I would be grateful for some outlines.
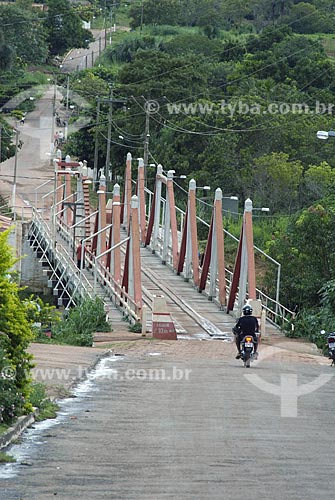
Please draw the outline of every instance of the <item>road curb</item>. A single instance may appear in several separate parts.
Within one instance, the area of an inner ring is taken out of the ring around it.
[[[35,413],[31,413],[31,414],[19,417],[12,427],[9,428],[6,433],[0,436],[0,450],[8,446],[21,435],[23,431],[35,422]]]

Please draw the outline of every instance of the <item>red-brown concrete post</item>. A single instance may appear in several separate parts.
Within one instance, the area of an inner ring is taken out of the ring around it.
[[[106,251],[106,230],[101,232],[106,226],[106,196],[105,189],[106,191],[105,177],[102,175],[100,178],[100,185],[99,189],[97,193],[98,197],[98,231],[101,231],[98,235],[97,242],[97,250],[96,255],[98,256],[102,253]],[[100,259],[100,264],[104,265],[106,261],[106,255]]]
[[[186,252],[185,265],[185,278],[190,279],[193,271],[193,278],[194,284],[197,288],[199,285],[199,267],[198,244],[197,231],[196,208],[196,182],[193,178],[189,183],[188,204],[188,208],[187,215],[188,219],[187,224]]]
[[[66,172],[65,179],[65,203],[70,202],[72,202],[70,198],[72,193],[71,186],[71,173],[70,175],[71,169],[69,168],[64,172]],[[65,204],[65,210],[64,208],[65,215],[64,219],[69,228],[72,224],[72,211]]]
[[[130,208],[132,193],[132,157],[131,153],[128,153],[127,156],[125,174],[124,200],[124,211],[123,222],[128,230],[129,225],[130,215]]]
[[[219,289],[219,298],[220,308],[226,304],[226,293],[225,272],[224,249],[224,233],[223,229],[222,206],[222,191],[219,187],[215,192],[214,211],[214,227],[216,243],[217,263],[217,269]],[[212,276],[212,269],[211,274]]]
[[[120,228],[120,218],[121,214],[120,197],[120,186],[115,183],[113,193],[113,201],[112,222],[113,226],[112,231],[112,236],[111,247],[121,242]],[[111,259],[112,265],[111,272],[113,277],[116,282],[121,283],[121,250],[119,246],[112,252]]]
[[[129,257],[128,263],[129,267],[128,272],[129,293],[133,298],[140,311],[142,307],[142,297],[141,274],[140,242],[138,215],[138,198],[135,194],[131,200],[130,227],[129,236],[130,234]]]
[[[248,293],[249,299],[256,299],[256,287],[255,266],[254,247],[253,234],[252,211],[252,201],[248,198],[245,203],[245,232],[247,249],[248,263]]]
[[[165,221],[166,226],[170,226],[168,229],[169,231],[171,226],[172,252],[173,267],[176,271],[178,264],[178,235],[177,228],[176,209],[175,204],[173,182],[173,177],[174,173],[171,169],[167,174],[166,188],[167,192],[167,198],[168,206],[166,207],[166,211],[169,211],[169,216],[168,216],[170,224],[166,224]]]
[[[242,240],[241,257],[241,265],[239,283],[238,308],[241,310],[245,302],[247,294],[247,287],[248,289],[249,299],[256,299],[255,270],[254,252],[253,241],[252,214],[252,201],[248,198],[245,202],[245,206],[243,220]]]
[[[145,181],[144,166],[144,162],[142,158],[139,158],[138,171],[137,192],[139,199],[139,218],[141,238],[141,243],[145,246],[146,236],[146,224],[145,201]]]

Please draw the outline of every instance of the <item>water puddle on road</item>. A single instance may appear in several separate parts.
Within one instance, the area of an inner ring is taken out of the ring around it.
[[[231,342],[233,339],[232,335],[229,333],[223,332],[210,335],[204,332],[201,332],[190,335],[177,335],[177,338],[181,340],[204,340],[208,341],[215,340],[219,340],[227,342]]]
[[[44,435],[45,432],[65,422],[72,416],[77,415],[83,411],[83,401],[90,397],[99,390],[96,381],[110,376],[111,372],[115,372],[114,363],[123,359],[117,356],[111,355],[100,360],[96,367],[87,374],[87,378],[78,384],[72,391],[72,396],[68,398],[57,401],[60,408],[56,418],[34,423],[32,427],[26,429],[20,437],[20,442],[9,446],[6,451],[9,455],[13,456],[16,462],[0,465],[0,479],[7,479],[12,478],[18,475],[23,466],[30,466],[35,449],[48,441]]]

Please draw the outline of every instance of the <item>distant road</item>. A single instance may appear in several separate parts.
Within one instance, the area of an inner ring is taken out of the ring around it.
[[[94,63],[106,46],[110,44],[110,32],[107,30],[106,34],[104,29],[92,29],[91,31],[94,37],[94,40],[87,49],[72,49],[65,57],[62,63],[62,71],[68,73],[81,70],[92,67]],[[127,31],[130,29],[126,27],[117,27],[117,30],[122,31]],[[106,44],[105,41],[105,34],[106,38]]]

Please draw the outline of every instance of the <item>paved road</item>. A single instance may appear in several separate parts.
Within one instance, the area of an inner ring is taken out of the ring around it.
[[[50,155],[52,128],[52,110],[53,88],[46,86],[43,97],[36,102],[35,110],[27,115],[24,126],[17,123],[13,123],[19,132],[19,140],[22,141],[22,148],[18,149],[17,170],[17,188],[16,207],[24,207],[35,202],[35,189],[53,176],[53,167],[50,163]],[[11,197],[13,190],[15,157],[13,157],[1,163],[1,173],[0,192],[3,196],[7,196]]]
[[[63,415],[55,426],[43,431],[33,430],[16,452],[25,464],[0,469],[1,487],[0,500],[47,500],[53,498],[91,500],[109,499],[122,500],[201,500],[208,499],[241,500],[245,498],[267,500],[329,500],[333,495],[335,471],[331,448],[331,433],[335,422],[333,378],[317,390],[299,398],[295,415],[294,397],[289,408],[292,416],[283,417],[280,397],[265,392],[246,379],[245,375],[259,376],[266,382],[280,386],[281,381],[297,379],[299,385],[314,381],[319,375],[333,377],[333,370],[318,357],[307,360],[298,356],[293,360],[286,350],[269,353],[249,371],[231,357],[231,345],[220,341],[204,342],[199,341],[159,342],[154,344],[143,342],[121,347],[114,352],[126,356],[105,358],[96,373],[89,392],[79,393],[76,400],[65,404]],[[292,394],[292,385],[283,385],[283,395]],[[4,472],[15,475],[6,479]],[[156,377],[158,368],[161,380]],[[26,459],[21,453],[26,450]]]
[[[94,63],[104,49],[105,47],[105,35],[104,30],[91,30],[95,40],[91,43],[87,49],[73,49],[67,54],[62,63],[62,71],[69,72],[80,71],[93,66],[92,62]],[[110,42],[107,34],[106,44]]]
[[[18,152],[15,205],[20,216],[23,208],[26,217],[30,216],[29,204],[35,205],[35,193],[37,188],[46,181],[53,178],[53,167],[50,163],[50,154],[53,148],[53,133],[61,127],[52,126],[53,114],[54,85],[51,81],[50,85],[43,86],[39,91],[42,95],[36,102],[34,111],[27,114],[24,125],[9,118],[10,123],[19,131],[19,140],[23,143]],[[62,64],[62,71],[69,72],[85,69],[92,66],[92,52],[94,62],[99,55],[100,47],[104,48],[104,32],[99,30],[93,30],[94,40],[87,49],[73,49],[66,56]],[[0,164],[0,195],[9,198],[10,202],[14,201],[12,197],[13,191],[15,158],[13,157]],[[56,92],[56,105],[55,110],[64,117],[65,108],[61,103],[63,97],[58,86]],[[38,206],[41,207],[41,196],[47,193],[52,187],[51,183],[46,186],[38,189]],[[52,199],[45,200],[45,205],[52,205]],[[24,99],[28,98],[25,93]]]

